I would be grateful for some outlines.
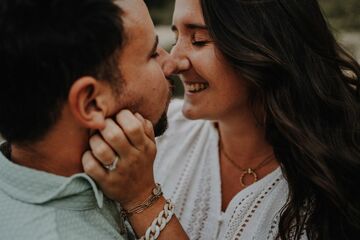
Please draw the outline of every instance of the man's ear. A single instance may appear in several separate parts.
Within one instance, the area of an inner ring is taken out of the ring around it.
[[[75,119],[82,125],[86,128],[93,129],[103,129],[105,126],[105,119],[109,110],[111,99],[109,99],[113,97],[112,92],[110,86],[106,82],[98,81],[91,77],[82,77],[74,82],[70,89],[68,99],[69,107]]]

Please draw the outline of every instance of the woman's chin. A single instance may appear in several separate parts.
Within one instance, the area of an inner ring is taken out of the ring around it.
[[[199,114],[199,111],[196,109],[197,108],[193,106],[185,101],[184,106],[183,104],[182,112],[184,116],[188,119],[192,120],[196,120],[201,118]]]

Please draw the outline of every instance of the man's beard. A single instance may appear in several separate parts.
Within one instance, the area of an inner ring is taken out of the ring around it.
[[[170,102],[172,97],[173,87],[174,85],[171,79],[168,79],[169,83],[169,90],[165,107],[162,114],[157,122],[153,124],[153,128],[155,136],[156,137],[158,137],[162,135],[167,130],[168,126],[167,113]],[[136,113],[136,112],[141,114],[141,110],[140,112],[141,107],[145,100],[142,97],[138,102],[134,102],[127,107],[131,112]],[[143,114],[144,119],[148,119],[146,115],[144,116]]]
[[[158,137],[162,135],[167,130],[168,126],[167,113],[170,102],[173,94],[174,86],[174,80],[170,78],[167,78],[167,79],[169,83],[169,90],[168,97],[165,109],[158,122],[154,125],[154,129],[155,137]]]
[[[155,137],[161,136],[166,130],[168,126],[167,115],[167,109],[166,109],[159,120],[154,126],[154,129]]]

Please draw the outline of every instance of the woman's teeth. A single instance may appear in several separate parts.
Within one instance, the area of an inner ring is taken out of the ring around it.
[[[193,84],[186,84],[185,87],[187,91],[194,93],[199,92],[205,90],[208,86],[208,84],[200,83],[197,83]]]

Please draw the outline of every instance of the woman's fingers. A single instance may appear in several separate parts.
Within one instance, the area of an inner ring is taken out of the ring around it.
[[[155,144],[155,136],[153,124],[148,120],[145,120],[145,126],[144,126],[146,134],[147,134],[148,137],[149,135],[150,140],[152,140]]]
[[[105,126],[106,127],[102,130],[100,132],[103,138],[110,147],[114,150],[115,150],[118,155],[123,156],[127,156],[133,154],[136,149],[132,146],[124,132],[112,119],[106,119]]]
[[[136,112],[135,116],[143,125],[145,133],[150,139],[151,140],[154,142],[155,142],[155,135],[153,125],[150,121],[143,118],[141,114],[137,113]]]
[[[151,191],[154,184],[153,169],[153,164],[156,154],[156,146],[154,140],[153,128],[151,122],[145,119],[138,114],[133,115],[130,111],[124,110],[119,113],[116,118],[117,122],[111,119],[107,119],[105,123],[105,128],[100,132],[101,136],[97,135],[90,138],[90,146],[94,153],[86,152],[83,157],[83,163],[85,172],[97,181],[107,196],[118,201],[123,204],[128,204],[140,201],[143,197],[144,192]],[[113,166],[111,165],[116,158],[116,154],[120,155],[118,163]],[[104,169],[105,165],[110,165],[112,168]],[[123,189],[131,189],[134,191],[123,191]]]
[[[118,154],[119,153],[115,153],[113,149],[108,145],[100,135],[96,134],[91,137],[89,141],[90,146],[92,153],[93,154],[95,158],[99,159],[103,165],[111,165]]]
[[[140,151],[141,151],[145,148],[147,136],[146,136],[144,128],[142,122],[133,114],[128,110],[122,110],[116,117],[117,123],[118,123],[128,139],[133,146]]]
[[[91,177],[97,182],[101,185],[107,177],[107,172],[95,158],[92,154],[91,151],[87,151],[83,154],[82,159],[82,163],[84,170],[84,172],[88,174]]]
[[[153,145],[155,141],[153,127],[150,121],[146,120],[139,114],[133,114],[127,110],[122,110],[117,116],[117,124],[111,119],[106,120],[104,129],[100,131],[101,136],[95,135],[90,138],[90,145],[93,155],[104,165],[108,165],[112,164],[117,155],[127,159],[127,156],[138,154],[140,150],[141,152]],[[151,147],[149,151],[153,151]]]

